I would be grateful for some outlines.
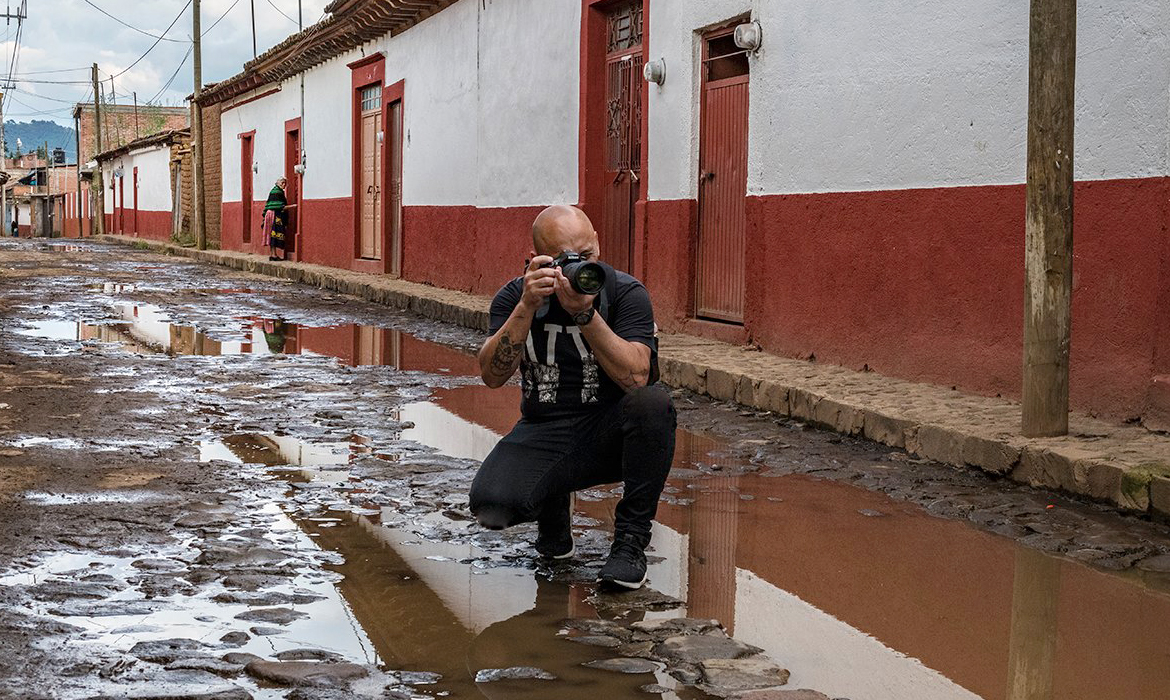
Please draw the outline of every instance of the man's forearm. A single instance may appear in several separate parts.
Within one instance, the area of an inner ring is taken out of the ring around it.
[[[608,376],[627,393],[647,384],[650,370],[650,348],[641,343],[624,340],[611,329],[600,315],[595,315],[592,321],[581,327],[583,335],[593,352],[595,359]]]
[[[501,386],[509,380],[518,367],[523,356],[528,333],[535,313],[522,305],[518,305],[504,325],[497,333],[485,342],[478,355],[483,380],[487,386],[494,388]]]

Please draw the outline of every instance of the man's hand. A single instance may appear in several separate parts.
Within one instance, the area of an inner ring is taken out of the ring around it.
[[[555,268],[555,290],[561,307],[571,315],[583,312],[592,306],[596,295],[580,294],[573,288],[570,281],[563,273],[560,268]]]
[[[533,257],[524,276],[523,291],[520,305],[533,312],[540,308],[545,302],[557,289],[557,278],[560,273],[560,269],[549,267],[540,267],[554,262],[552,256],[538,255]]]

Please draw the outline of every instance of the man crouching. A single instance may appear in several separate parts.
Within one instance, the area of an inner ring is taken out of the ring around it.
[[[571,206],[552,206],[540,213],[533,225],[533,254],[525,274],[503,286],[491,303],[489,336],[478,355],[483,380],[491,388],[503,386],[520,367],[522,386],[522,418],[485,459],[471,486],[470,507],[482,525],[493,530],[535,520],[538,524],[537,553],[550,559],[566,559],[576,553],[571,530],[570,493],[601,484],[624,482],[624,495],[616,507],[614,543],[597,580],[605,584],[637,590],[646,581],[646,550],[658,501],[673,459],[676,416],[668,390],[655,384],[657,370],[655,327],[649,293],[637,279],[600,262],[599,238],[586,214]],[[596,264],[591,265],[561,265],[567,260]]]

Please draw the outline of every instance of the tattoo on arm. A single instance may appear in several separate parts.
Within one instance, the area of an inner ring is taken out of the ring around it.
[[[506,334],[500,337],[490,363],[491,371],[498,376],[510,376],[515,369],[517,362],[523,351],[524,345],[522,341],[513,342]]]

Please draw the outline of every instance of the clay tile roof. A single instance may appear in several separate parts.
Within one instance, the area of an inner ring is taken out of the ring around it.
[[[176,129],[159,132],[140,138],[113,149],[108,150],[95,156],[95,160],[101,161],[122,155],[131,151],[158,144],[170,143],[177,137],[190,135],[190,129]]]
[[[205,86],[199,97],[200,104],[206,105],[226,100],[264,85],[279,82],[347,52],[386,34],[396,35],[453,4],[457,0],[334,0],[325,9],[328,17],[287,38],[261,55],[245,64],[241,73],[217,83]]]

